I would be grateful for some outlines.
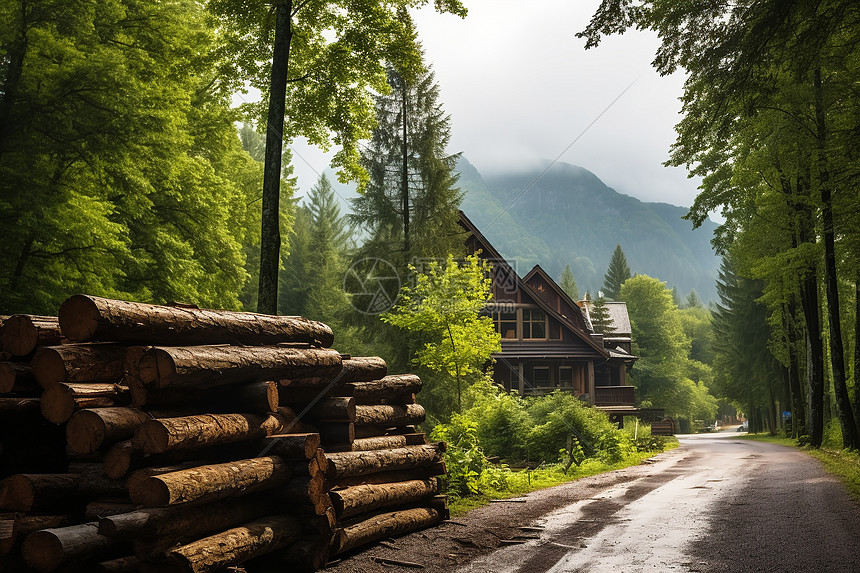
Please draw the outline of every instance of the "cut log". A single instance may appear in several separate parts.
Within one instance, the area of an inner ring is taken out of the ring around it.
[[[106,299],[92,296],[76,295],[66,300],[59,309],[59,321],[63,334],[75,341],[93,340],[149,343],[202,345],[223,343],[253,345],[275,344],[289,342],[303,342],[326,347],[331,346],[334,337],[331,328],[322,323],[295,316],[273,316],[260,314],[155,305]]]
[[[295,476],[283,486],[272,492],[272,496],[280,502],[290,504],[291,509],[296,509],[305,506],[310,507],[315,515],[323,515],[331,504],[326,486],[325,477],[321,472],[313,476]],[[295,510],[291,513],[299,513]]]
[[[430,465],[439,461],[444,450],[444,441],[438,443],[383,450],[335,453],[327,454],[329,477],[335,479],[345,477],[363,475],[383,471],[416,468]]]
[[[311,459],[316,455],[321,443],[319,434],[315,433],[293,433],[289,434],[278,434],[267,437],[262,440],[260,444],[260,449],[261,455],[275,455],[287,459],[294,459],[298,458]]]
[[[356,426],[355,433],[357,438],[364,438],[414,433],[418,432],[414,426],[406,426],[394,427],[386,426],[362,425],[360,426]]]
[[[351,396],[352,389],[348,385],[344,386],[334,386],[327,390],[324,387],[314,386],[305,387],[291,384],[286,386],[280,384],[278,389],[281,403],[297,405],[298,404],[306,405],[315,400],[331,397],[347,397]]]
[[[419,445],[426,444],[426,438],[424,434],[420,433],[415,433],[411,434],[405,434],[356,439],[353,443],[352,447],[352,451],[367,451],[398,448],[413,445]]]
[[[439,486],[437,478],[431,478],[424,480],[415,480],[393,483],[358,485],[342,489],[332,490],[330,494],[331,500],[339,519],[348,519],[366,513],[383,509],[414,504],[439,492]]]
[[[76,411],[85,408],[95,408],[108,407],[129,403],[130,397],[127,389],[116,384],[96,383],[87,384],[81,383],[60,383],[50,387],[42,393],[40,400],[41,413],[47,420],[58,424],[68,421]]]
[[[42,529],[67,526],[71,521],[71,515],[35,515],[3,514],[0,518],[0,557],[10,554],[29,534]]]
[[[425,410],[420,404],[408,404],[406,405],[366,405],[356,406],[355,421],[356,425],[399,426],[404,426],[422,423],[425,419]]]
[[[147,409],[158,408],[162,409],[175,408],[177,404],[193,404],[195,412],[218,413],[228,413],[243,412],[260,413],[276,411],[280,405],[277,382],[267,381],[236,385],[220,386],[209,389],[205,393],[201,393],[199,388],[166,388],[160,389],[146,386],[141,383],[135,385],[128,376],[133,402],[138,408],[146,405]]]
[[[104,444],[110,444],[131,438],[134,434],[135,430],[150,418],[148,414],[135,408],[115,407],[107,407],[78,411],[71,416],[66,427],[67,443],[77,453],[86,454],[94,452]]]
[[[283,394],[281,401],[288,405],[295,411],[300,413],[305,412],[303,418],[307,418],[319,422],[334,422],[338,423],[355,421],[356,411],[355,400],[350,397],[328,397],[320,398],[311,406],[306,406],[307,403],[297,402],[289,400],[289,387],[280,387]]]
[[[303,424],[304,431],[311,431],[319,433],[323,447],[327,448],[331,446],[348,446],[350,450],[355,437],[355,427],[352,422],[346,423],[332,423],[322,422],[313,424]]]
[[[31,363],[33,374],[38,384],[44,389],[63,382],[118,382],[123,378],[126,347],[109,344],[71,344],[62,346],[44,347],[37,351]]]
[[[39,416],[40,410],[40,400],[37,398],[0,397],[0,420],[4,421],[13,418],[19,419],[24,418],[28,418],[32,419]]]
[[[24,559],[28,566],[43,572],[52,571],[63,565],[74,565],[106,556],[110,556],[118,550],[116,541],[98,534],[98,522],[92,522],[79,525],[57,528],[40,530],[29,535],[24,541],[21,551]]]
[[[300,538],[302,533],[302,524],[295,516],[281,515],[262,518],[232,529],[199,540],[177,548],[168,553],[165,561],[159,564],[158,571],[189,573],[206,573],[223,569],[241,564],[249,559],[263,555],[292,544]]]
[[[160,507],[192,502],[205,502],[237,496],[279,486],[287,482],[290,477],[289,465],[280,458],[275,456],[240,460],[229,463],[210,465],[150,477],[143,481],[140,486],[129,492],[134,503],[147,507]]]
[[[68,469],[69,474],[79,474],[81,477],[77,484],[77,492],[84,498],[91,500],[102,498],[127,499],[128,495],[126,484],[121,480],[111,479],[103,475],[101,471],[102,467],[101,463],[81,463],[78,462],[69,464]]]
[[[84,513],[84,520],[88,522],[93,521],[98,521],[105,517],[134,511],[137,507],[128,500],[121,500],[99,500],[88,503],[85,508]]]
[[[131,472],[126,480],[126,486],[129,491],[136,490],[142,486],[143,482],[150,477],[180,471],[205,465],[211,465],[211,462],[201,459],[182,462],[167,466],[144,467]]]
[[[389,375],[377,380],[354,382],[346,385],[350,387],[357,404],[362,405],[384,403],[381,401],[386,399],[387,403],[396,403],[392,401],[397,397],[409,397],[420,392],[423,384],[418,376],[408,374],[406,375]],[[412,400],[408,399],[404,403],[412,403]]]
[[[126,513],[103,517],[99,522],[99,532],[106,536],[121,539],[140,538],[161,539],[168,541],[168,546],[191,540],[250,521],[271,513],[273,505],[268,492],[264,495],[251,495],[236,499],[218,501],[203,505],[189,505],[158,508],[145,508]],[[147,551],[139,555],[146,556],[151,552]]]
[[[147,453],[160,453],[182,449],[192,449],[258,438],[287,432],[293,421],[281,411],[271,413],[266,417],[249,414],[205,414],[174,418],[152,419],[145,421],[134,436],[133,445]]]
[[[65,341],[61,333],[57,317],[29,315],[19,315],[9,316],[3,323],[0,338],[2,342],[2,351],[14,356],[24,356],[30,354],[39,346],[50,346],[60,344]]]
[[[274,346],[256,347],[222,346],[195,346],[191,347],[157,347],[148,351],[139,362],[138,370],[141,381],[145,384],[156,388],[183,387],[209,388],[215,386],[274,380],[299,375],[331,377],[341,370],[341,356],[334,350],[314,348],[298,348]]]
[[[131,439],[115,444],[109,448],[102,458],[102,472],[105,476],[115,479],[122,478],[130,472],[141,468],[174,465],[181,462],[206,459],[210,463],[226,461],[233,459],[243,459],[251,457],[261,450],[258,442],[251,442],[224,444],[207,448],[169,451],[163,454],[147,454],[133,446]]]
[[[26,512],[65,509],[77,502],[78,494],[77,488],[81,478],[79,474],[17,474],[4,479],[0,484],[0,510]]]
[[[375,473],[358,476],[353,476],[340,478],[330,483],[331,487],[347,487],[355,485],[388,483],[392,483],[417,479],[424,479],[447,474],[447,469],[443,460],[436,463],[423,467],[404,470],[383,471]]]
[[[9,362],[0,362],[0,394],[14,393],[31,393],[39,389],[34,378],[29,364]]]
[[[342,553],[381,539],[401,535],[436,525],[441,521],[441,514],[434,509],[426,508],[417,508],[381,514],[344,528],[337,533],[334,544],[336,554]]]

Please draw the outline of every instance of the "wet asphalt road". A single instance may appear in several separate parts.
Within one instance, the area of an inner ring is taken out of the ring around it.
[[[682,447],[662,455],[646,471],[631,474],[628,479],[597,491],[590,497],[578,499],[533,521],[536,538],[524,544],[504,547],[479,557],[456,570],[462,573],[600,572],[715,571],[738,572],[860,572],[860,505],[850,499],[843,486],[823,470],[817,460],[797,451],[773,444],[739,440],[734,432],[679,437]]]

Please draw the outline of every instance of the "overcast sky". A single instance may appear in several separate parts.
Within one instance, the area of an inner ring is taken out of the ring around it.
[[[451,152],[461,152],[483,173],[533,166],[543,159],[556,159],[629,85],[634,84],[558,160],[588,168],[615,190],[645,200],[689,206],[695,197],[697,183],[687,178],[685,169],[663,167],[679,116],[683,76],[659,77],[650,64],[659,41],[653,33],[633,32],[605,39],[598,48],[585,51],[584,41],[575,37],[587,24],[599,0],[539,0],[527,3],[511,0],[463,0],[470,12],[466,19],[436,14],[430,7],[417,12],[416,19],[428,61],[435,70],[445,110],[451,115]],[[308,189],[327,162],[326,156],[297,142],[294,162],[302,189]]]

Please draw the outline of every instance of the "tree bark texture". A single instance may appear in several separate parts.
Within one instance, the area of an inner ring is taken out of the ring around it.
[[[0,518],[0,557],[7,555],[17,548],[29,534],[42,529],[63,527],[69,524],[72,519],[72,515],[38,515],[4,514]]]
[[[437,510],[429,508],[416,508],[407,510],[384,513],[347,527],[338,532],[334,545],[334,553],[339,554],[375,541],[386,538],[400,535],[433,526],[440,522],[442,517]]]
[[[66,426],[66,432],[67,442],[74,451],[81,454],[88,454],[94,452],[106,444],[111,444],[131,438],[136,430],[145,422],[150,419],[150,415],[138,409],[125,407],[106,407],[91,409],[79,410],[70,417]]]
[[[260,345],[300,342],[327,347],[333,343],[333,334],[330,327],[322,323],[295,316],[280,317],[251,313],[166,306],[114,300],[91,296],[76,295],[64,301],[59,311],[59,323],[64,334],[74,341],[118,341],[130,344],[193,345],[227,344]]]
[[[151,477],[141,483],[140,487],[129,492],[133,502],[146,507],[159,507],[194,502],[206,502],[238,496],[266,489],[274,488],[287,482],[290,477],[289,465],[279,457],[262,457],[200,467]]]
[[[82,476],[76,474],[17,474],[0,481],[0,510],[25,512],[38,511],[55,511],[59,508],[67,508],[75,504],[79,496],[78,486]]]
[[[31,363],[33,375],[40,386],[46,390],[54,385],[65,382],[70,383],[120,382],[124,374],[124,363],[126,347],[109,344],[70,344],[61,346],[43,347],[37,351]]]
[[[39,346],[49,346],[62,344],[65,340],[61,333],[57,317],[29,315],[13,315],[4,320],[0,336],[2,350],[14,356],[27,356]]]
[[[321,445],[320,437],[318,433],[292,433],[290,434],[277,434],[266,437],[260,443],[260,450],[263,455],[275,455],[287,460],[292,459],[313,459]]]
[[[336,480],[345,477],[364,475],[381,471],[388,471],[423,467],[441,461],[441,457],[444,450],[444,442],[384,450],[334,453],[327,455],[329,472],[329,477]]]
[[[358,485],[330,491],[330,496],[334,507],[339,519],[348,519],[366,513],[382,509],[413,504],[423,499],[439,493],[439,484],[437,478],[429,478],[425,480],[415,480],[393,483]]]
[[[275,380],[297,376],[310,376],[333,377],[341,371],[341,361],[340,354],[333,350],[310,348],[297,348],[270,346],[258,347],[218,346],[196,346],[192,347],[159,347],[149,350],[140,361],[138,369],[141,381],[156,388],[181,387],[209,388],[215,386]]]
[[[25,540],[22,547],[22,555],[28,566],[43,572],[52,571],[63,565],[73,565],[105,556],[110,556],[118,550],[121,550],[116,541],[98,534],[98,522],[93,522],[67,527],[41,530],[30,534]]]
[[[421,445],[426,444],[426,438],[424,434],[420,433],[406,434],[383,436],[356,439],[352,445],[352,451],[367,451],[398,448],[413,445]]]
[[[205,414],[173,418],[153,419],[146,420],[137,431],[133,439],[133,445],[146,453],[153,454],[182,449],[196,449],[209,446],[260,438],[287,432],[292,420],[280,412],[274,412],[265,417],[252,414]]]
[[[291,25],[292,0],[275,5],[275,34],[270,81],[262,201],[260,264],[258,288],[258,311],[272,315],[277,315],[277,296],[281,241],[280,230],[280,199],[281,165],[284,135],[283,131],[285,110],[286,90],[292,33]]]
[[[321,422],[355,422],[356,410],[355,400],[350,397],[334,397],[319,398],[312,406],[307,403],[296,402],[289,399],[289,387],[281,387],[280,389],[283,399],[278,398],[294,410],[299,413],[305,412],[303,418]]]
[[[417,404],[410,404],[406,405],[366,405],[356,406],[355,425],[400,426],[414,425],[421,423],[425,420],[425,411],[423,407]]]
[[[46,419],[57,424],[68,421],[77,410],[84,408],[95,408],[110,407],[130,403],[130,395],[127,389],[116,384],[98,383],[61,383],[50,387],[42,393],[40,400],[41,412]]]
[[[358,405],[368,405],[386,403],[390,404],[399,403],[414,403],[414,398],[413,394],[417,394],[422,389],[422,382],[418,376],[409,374],[405,375],[389,375],[377,380],[348,383],[352,390],[352,394],[355,398]]]
[[[415,480],[422,480],[446,474],[447,470],[443,460],[423,467],[402,470],[384,471],[358,476],[354,476],[339,478],[330,482],[331,488],[343,488],[357,485],[374,484],[384,484]]]
[[[95,565],[94,568],[95,573],[138,573],[140,569],[140,561],[134,556],[127,556],[119,558],[101,562]]]
[[[298,540],[302,533],[302,524],[295,516],[281,515],[265,517],[179,547],[170,551],[163,563],[159,563],[159,571],[183,573],[208,573],[239,565],[251,558],[263,555],[284,547]]]

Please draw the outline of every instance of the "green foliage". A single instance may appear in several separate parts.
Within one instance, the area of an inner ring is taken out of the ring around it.
[[[690,359],[690,339],[685,335],[680,312],[672,300],[672,292],[661,282],[646,275],[638,275],[627,280],[622,287],[621,296],[627,302],[633,333],[633,353],[640,358],[634,365],[632,374],[640,402],[664,408],[669,416],[693,419],[712,419],[718,409],[716,399],[709,394],[706,383],[710,381],[709,367],[705,364]]]
[[[458,176],[454,170],[459,155],[449,155],[446,151],[450,138],[450,118],[445,114],[439,101],[439,88],[432,71],[419,66],[408,73],[397,70],[394,66],[388,67],[388,84],[392,90],[375,95],[375,111],[379,122],[368,145],[361,152],[361,164],[370,176],[367,185],[359,190],[360,195],[352,201],[351,220],[370,235],[362,250],[363,255],[386,258],[400,269],[405,269],[405,263],[444,258],[448,254],[461,252],[463,247],[457,222],[461,195],[456,185]]]
[[[0,91],[0,235],[0,296],[5,312],[55,313],[59,303],[74,291],[158,302],[177,300],[225,308],[240,308],[239,298],[249,275],[243,246],[252,239],[255,215],[250,207],[262,167],[242,150],[233,123],[237,118],[230,108],[228,86],[220,81],[216,33],[197,3],[187,0],[165,3],[123,0],[69,2],[22,2],[5,0],[0,24],[3,70]]]
[[[618,300],[621,295],[621,288],[625,281],[631,277],[631,272],[625,256],[619,243],[613,252],[604,278],[603,289],[604,295],[611,300]]]
[[[467,387],[483,377],[483,369],[490,359],[491,354],[500,350],[500,338],[491,319],[479,313],[491,298],[491,282],[488,263],[472,254],[459,264],[450,254],[443,265],[436,261],[430,262],[423,273],[416,275],[415,285],[403,287],[398,303],[392,311],[383,315],[382,320],[405,331],[419,333],[424,341],[422,346],[414,349],[415,364],[429,369],[437,374],[424,389],[431,399],[427,402],[432,414],[440,419],[447,419],[453,409],[462,412],[462,394]]]
[[[600,296],[589,305],[589,314],[594,332],[606,335],[612,334],[615,330],[604,296]]]
[[[560,286],[565,293],[574,301],[579,301],[579,293],[576,281],[569,265],[566,265],[564,270],[561,275],[560,282]]]

